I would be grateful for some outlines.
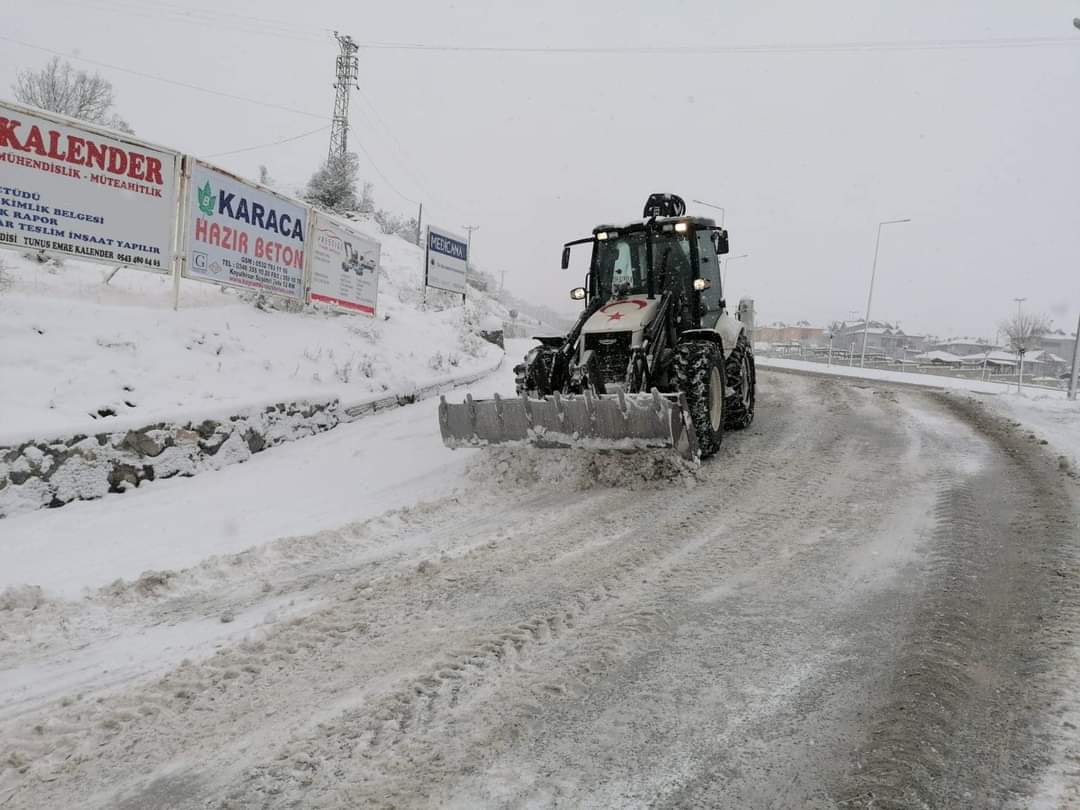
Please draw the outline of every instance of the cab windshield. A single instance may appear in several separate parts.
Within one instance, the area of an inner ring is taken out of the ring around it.
[[[594,256],[593,271],[599,299],[606,300],[617,294],[643,294],[647,292],[647,248],[645,231],[636,231],[614,238],[597,241]],[[691,282],[690,242],[687,233],[662,232],[653,234],[653,268],[655,289],[658,294],[675,289],[677,284],[689,290]]]

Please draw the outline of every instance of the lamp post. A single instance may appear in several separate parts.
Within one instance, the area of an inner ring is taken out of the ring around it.
[[[911,222],[910,218],[899,219],[879,222],[878,226],[869,292],[864,323],[862,349],[860,363],[861,368],[865,367],[865,357],[868,337],[869,319],[873,291],[876,274],[876,266],[879,250],[881,232],[883,225],[906,223]]]
[[[1022,313],[1022,304],[1027,298],[1015,298],[1014,300],[1017,304],[1017,319],[1015,331],[1017,335],[1016,343],[1014,347],[1017,353],[1018,359],[1018,387],[1017,392],[1021,395],[1024,354],[1026,350],[1025,340],[1026,336],[1023,334]]]
[[[749,257],[750,254],[741,254],[737,256],[725,258],[724,271],[722,281],[722,287],[726,292],[726,279],[728,264],[730,261]]]
[[[693,199],[691,202],[715,209],[721,211],[721,218],[720,227],[723,228],[726,214],[726,211],[724,207],[716,205],[704,201]]]
[[[1070,383],[1068,393],[1068,399],[1073,400],[1077,399],[1078,378],[1080,378],[1080,321],[1078,321],[1077,331],[1074,346]],[[1076,17],[1073,21],[1074,26],[1080,30],[1080,17]]]
[[[1077,396],[1078,380],[1080,377],[1080,321],[1078,321],[1077,330],[1074,346],[1070,383],[1068,393],[1068,400],[1076,400]]]

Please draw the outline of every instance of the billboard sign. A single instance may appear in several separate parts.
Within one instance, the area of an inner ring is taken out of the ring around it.
[[[468,252],[467,242],[464,238],[434,226],[428,226],[427,232],[425,270],[425,285],[454,293],[464,295],[466,291]]]
[[[381,246],[379,242],[364,236],[321,213],[313,212],[310,296],[312,301],[326,304],[348,311],[375,315],[377,299],[379,265]]]
[[[194,162],[187,192],[186,243],[187,259],[184,271],[185,277],[260,291],[297,300],[303,300],[304,252],[309,208],[305,206],[202,163]]]
[[[167,272],[172,271],[180,158],[178,154],[66,118],[0,102],[0,247],[57,253],[87,261]]]

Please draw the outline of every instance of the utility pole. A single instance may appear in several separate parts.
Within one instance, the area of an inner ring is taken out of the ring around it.
[[[1025,341],[1025,335],[1023,334],[1022,315],[1021,307],[1026,298],[1015,298],[1014,300],[1017,304],[1017,319],[1015,332],[1017,336],[1017,343],[1015,347],[1018,355],[1018,386],[1017,393],[1021,394],[1024,355],[1026,350]]]
[[[340,50],[336,60],[336,79],[334,85],[336,92],[329,151],[329,158],[344,157],[348,151],[347,145],[349,122],[350,90],[358,88],[358,45],[351,37],[339,35],[335,30],[334,35],[339,45]]]
[[[478,230],[480,226],[476,225],[464,225],[461,227],[468,232],[467,241],[466,271],[465,284],[467,291],[468,279],[468,271],[471,264],[472,255],[471,250],[471,240],[473,231]],[[465,300],[466,296],[463,292],[463,301]]]
[[[478,230],[480,226],[476,225],[463,225],[462,228],[468,232],[467,243],[467,258],[471,263],[471,239],[473,231]]]
[[[876,276],[876,265],[877,261],[882,227],[889,224],[897,224],[911,222],[910,218],[901,219],[879,222],[877,232],[871,278],[865,317],[864,322],[863,339],[860,366],[861,368],[865,367],[865,357],[867,345],[870,310],[874,285]]]

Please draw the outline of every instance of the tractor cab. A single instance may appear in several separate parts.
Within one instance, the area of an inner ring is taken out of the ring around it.
[[[674,197],[678,204],[665,207],[646,205],[646,211],[679,212],[673,216],[655,216],[622,225],[602,225],[594,229],[591,237],[567,243],[564,247],[562,268],[569,267],[570,250],[574,245],[592,244],[592,255],[585,285],[572,291],[571,298],[586,301],[587,306],[635,297],[650,301],[671,297],[685,328],[712,328],[723,311],[724,305],[719,258],[729,251],[727,231],[708,218],[686,216],[681,199]]]

